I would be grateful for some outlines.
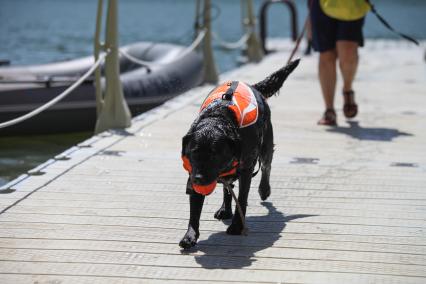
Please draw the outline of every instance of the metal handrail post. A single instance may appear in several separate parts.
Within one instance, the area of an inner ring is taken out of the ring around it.
[[[292,34],[292,41],[296,41],[298,37],[297,13],[296,6],[292,0],[267,0],[262,3],[260,10],[260,14],[259,18],[260,24],[260,39],[264,53],[266,54],[270,52],[266,47],[267,31],[267,11],[270,5],[277,3],[281,3],[287,6],[289,10],[291,18],[290,22]]]
[[[247,16],[246,23],[249,34],[249,36],[247,42],[247,56],[250,62],[258,62],[262,60],[264,56],[262,46],[258,37],[256,33],[256,18],[254,12],[253,4],[253,0],[246,0],[247,10]]]
[[[95,133],[99,133],[111,128],[125,128],[130,126],[131,122],[131,116],[130,111],[124,98],[122,86],[120,79],[119,60],[118,23],[117,0],[109,0],[108,4],[105,48],[110,50],[110,54],[107,56],[105,64],[105,71],[106,83],[104,100],[104,104],[96,122]]]
[[[219,78],[218,79],[218,74],[214,58],[212,47],[211,21],[211,0],[204,0],[204,8],[203,21],[204,21],[203,25],[206,32],[203,42],[203,46],[204,68],[204,81],[210,83],[217,83]]]
[[[96,21],[96,26],[94,44],[94,56],[95,62],[98,60],[102,46],[101,42],[100,41],[100,36],[102,24],[103,6],[103,0],[98,0],[98,5]],[[98,117],[100,113],[103,105],[103,101],[101,81],[101,67],[97,67],[95,71],[95,85],[96,105],[97,115]]]

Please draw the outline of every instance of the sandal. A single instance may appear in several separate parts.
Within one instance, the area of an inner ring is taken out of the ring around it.
[[[327,109],[324,113],[322,118],[319,120],[317,124],[320,125],[332,126],[336,126],[337,124],[336,114],[334,109]]]
[[[354,91],[350,90],[352,91],[343,92],[344,100],[343,111],[346,118],[352,118],[356,116],[358,112],[358,107],[355,101],[354,96]]]

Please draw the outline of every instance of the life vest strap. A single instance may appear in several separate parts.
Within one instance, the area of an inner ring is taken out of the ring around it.
[[[228,83],[229,87],[226,92],[222,95],[222,98],[223,100],[232,101],[232,98],[238,86],[239,82],[237,81],[233,81]]]

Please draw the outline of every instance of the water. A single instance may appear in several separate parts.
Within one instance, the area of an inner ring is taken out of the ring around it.
[[[13,65],[22,65],[46,63],[86,56],[92,53],[92,40],[94,33],[97,4],[97,0],[0,0],[0,59],[9,59]],[[195,0],[119,0],[120,41],[122,45],[140,41],[169,42],[187,45],[192,41],[195,10]],[[76,134],[22,137],[0,137],[0,185],[84,139],[90,136],[90,132]],[[426,39],[426,0],[375,0],[376,7],[394,27],[419,39]],[[225,39],[235,41],[242,35],[240,20],[240,0],[213,0],[214,29]],[[290,37],[288,13],[284,6],[275,4],[270,10],[268,24],[270,37]],[[371,13],[366,20],[365,34],[367,38],[396,38],[393,34],[383,27]],[[238,51],[225,51],[215,48],[215,56],[220,73],[235,68],[237,64]],[[299,27],[301,27],[307,13],[305,0],[295,0],[299,14]],[[256,12],[263,1],[255,0]]]
[[[25,172],[29,169],[33,168],[55,155],[75,144],[91,136],[91,133],[74,133],[72,134],[49,135],[25,137],[4,137],[0,139],[0,184],[7,182],[14,178],[18,175]]]

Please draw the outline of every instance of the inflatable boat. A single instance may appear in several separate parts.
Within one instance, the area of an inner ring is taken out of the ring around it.
[[[120,55],[120,74],[124,95],[133,117],[163,103],[167,100],[184,92],[202,83],[203,75],[203,62],[201,57],[197,52],[183,53],[185,47],[169,44],[141,42],[122,47],[121,49],[127,56]],[[0,66],[0,123],[10,120],[25,114],[44,104],[57,96],[89,69],[94,62],[93,56],[74,60],[49,64],[17,67],[9,66]],[[91,77],[64,99],[42,113],[19,124],[5,128],[0,130],[0,135],[41,134],[71,132],[93,130],[96,118],[96,109],[94,77]],[[147,67],[133,62],[132,57],[142,61],[152,63]],[[101,86],[105,85],[104,77]]]

